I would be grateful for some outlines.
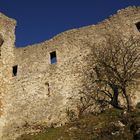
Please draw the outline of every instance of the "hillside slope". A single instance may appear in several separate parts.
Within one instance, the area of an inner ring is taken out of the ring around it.
[[[16,140],[140,140],[140,114],[139,110],[135,110],[130,112],[131,113],[127,113],[121,110],[113,109],[109,109],[97,115],[93,114],[92,114],[85,116],[82,118],[69,123],[64,126],[63,126],[56,128],[46,128],[43,132],[35,134],[34,133],[26,135],[24,135]]]

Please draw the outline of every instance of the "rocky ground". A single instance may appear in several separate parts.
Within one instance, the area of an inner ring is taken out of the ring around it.
[[[140,140],[140,111],[139,109],[131,111],[132,112],[128,113],[126,111],[115,109],[109,109],[99,114],[91,114],[87,115],[82,118],[69,123],[64,126],[57,128],[46,128],[43,132],[37,133],[33,133],[26,135],[21,136],[23,137],[16,139],[19,140]]]

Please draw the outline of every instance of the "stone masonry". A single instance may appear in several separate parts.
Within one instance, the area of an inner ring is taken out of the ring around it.
[[[31,130],[25,130],[24,126],[28,124],[29,125],[46,125],[50,126],[54,124],[60,125],[65,123],[67,121],[66,114],[66,109],[74,107],[78,98],[78,94],[83,88],[83,83],[84,79],[88,79],[88,75],[85,75],[85,71],[91,71],[91,61],[90,56],[92,48],[95,44],[103,41],[106,34],[110,33],[118,32],[123,35],[128,36],[132,35],[140,37],[140,33],[136,24],[140,22],[140,7],[129,7],[118,11],[116,15],[111,16],[107,19],[97,25],[93,25],[77,29],[70,30],[59,34],[53,38],[47,41],[41,43],[26,47],[22,48],[16,48],[14,44],[15,42],[15,31],[16,21],[7,17],[0,13],[0,81],[0,140],[13,140],[17,137],[25,132]],[[134,103],[135,105],[140,99],[140,85],[139,88],[135,91],[134,95],[136,95]],[[58,60],[55,64],[51,64],[51,56]],[[87,82],[86,84],[91,84]]]

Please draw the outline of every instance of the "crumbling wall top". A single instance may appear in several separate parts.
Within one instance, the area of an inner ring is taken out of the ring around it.
[[[0,13],[0,19],[6,22],[10,22],[8,23],[16,25],[16,20],[12,18],[10,18],[2,13]]]

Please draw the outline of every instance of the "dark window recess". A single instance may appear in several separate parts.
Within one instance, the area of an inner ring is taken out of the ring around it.
[[[4,41],[1,37],[0,35],[0,57],[1,55],[1,46],[3,45]]]
[[[136,23],[136,26],[139,32],[140,32],[140,22]]]
[[[56,51],[52,52],[50,54],[50,60],[51,64],[56,64],[57,62]]]
[[[17,75],[17,71],[18,67],[16,64],[14,67],[13,65],[13,76],[16,76]]]
[[[4,42],[4,40],[0,38],[0,46],[2,46]]]

